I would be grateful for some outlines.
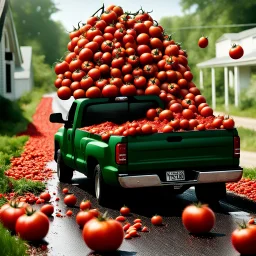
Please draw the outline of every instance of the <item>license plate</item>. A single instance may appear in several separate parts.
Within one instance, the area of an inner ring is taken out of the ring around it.
[[[178,171],[170,171],[166,172],[166,180],[169,181],[180,181],[185,180],[185,172],[182,170]]]

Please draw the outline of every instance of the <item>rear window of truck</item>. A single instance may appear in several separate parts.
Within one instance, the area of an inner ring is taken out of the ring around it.
[[[83,114],[82,123],[82,127],[89,126],[95,124],[99,124],[107,121],[119,124],[123,123],[127,121],[131,121],[136,120],[141,118],[145,118],[146,113],[148,109],[153,108],[157,108],[158,106],[157,102],[151,101],[145,101],[141,102],[130,102],[132,103],[125,102],[103,103],[96,104],[85,107]]]

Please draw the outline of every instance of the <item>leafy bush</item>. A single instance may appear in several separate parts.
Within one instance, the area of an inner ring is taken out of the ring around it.
[[[8,256],[26,256],[28,255],[26,251],[27,251],[27,247],[25,243],[19,238],[16,236],[12,236],[10,232],[7,229],[6,230],[0,222],[0,241],[1,255]]]

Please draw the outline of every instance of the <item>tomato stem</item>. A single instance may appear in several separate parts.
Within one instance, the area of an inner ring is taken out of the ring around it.
[[[93,17],[101,10],[102,10],[101,14],[103,14],[104,10],[104,4],[103,2],[103,6],[96,11],[92,16]]]

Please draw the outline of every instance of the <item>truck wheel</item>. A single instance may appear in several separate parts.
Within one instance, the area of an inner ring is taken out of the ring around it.
[[[61,152],[62,151],[58,150],[57,155],[57,175],[59,179],[59,181],[69,183],[71,182],[73,175],[73,169],[64,164],[61,154]]]
[[[111,187],[106,184],[103,179],[102,172],[99,164],[97,164],[94,170],[95,191],[95,195],[100,205],[104,205],[108,204],[108,203],[111,198]]]
[[[200,184],[195,186],[195,191],[198,201],[206,203],[218,203],[218,201],[226,197],[226,184],[224,183],[212,183],[210,184]]]

